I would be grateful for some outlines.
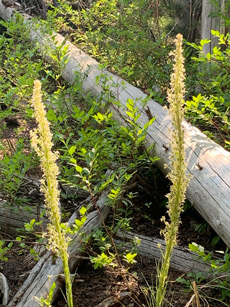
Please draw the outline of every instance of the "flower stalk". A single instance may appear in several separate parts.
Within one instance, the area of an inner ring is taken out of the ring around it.
[[[172,54],[174,57],[174,62],[173,71],[171,78],[170,88],[168,91],[168,100],[170,104],[170,112],[172,120],[173,129],[172,130],[171,153],[170,157],[171,165],[171,171],[168,176],[172,183],[169,194],[167,195],[168,199],[168,207],[169,223],[163,216],[162,220],[165,224],[165,228],[163,232],[166,243],[166,249],[159,269],[157,278],[156,301],[156,307],[162,306],[164,299],[166,290],[168,273],[169,269],[170,261],[174,247],[177,243],[177,235],[180,222],[180,215],[183,209],[183,204],[185,200],[185,195],[188,183],[188,179],[186,175],[186,169],[184,145],[184,131],[182,125],[184,114],[183,106],[185,90],[184,81],[185,77],[184,60],[182,52],[182,35],[178,34],[175,40],[176,48]]]
[[[42,102],[41,87],[40,81],[36,80],[34,82],[34,88],[32,100],[32,104],[34,109],[34,113],[38,127],[31,132],[31,143],[40,159],[41,167],[43,174],[41,182],[41,191],[44,193],[46,206],[49,217],[51,223],[47,226],[48,238],[48,246],[52,251],[61,257],[63,265],[64,274],[65,276],[67,301],[68,307],[73,307],[72,286],[68,262],[68,239],[66,238],[65,231],[61,226],[61,216],[59,208],[59,199],[60,193],[58,189],[58,182],[57,178],[59,173],[58,167],[56,163],[58,156],[58,152],[52,152],[53,143],[52,142],[52,134],[50,130],[49,123],[46,117],[46,113],[45,108]]]

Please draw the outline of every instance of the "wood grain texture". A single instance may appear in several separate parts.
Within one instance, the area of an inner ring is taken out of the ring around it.
[[[35,179],[28,178],[24,178],[26,182],[27,187],[31,190],[26,192],[31,196],[34,190],[37,197],[37,202],[24,203],[17,205],[16,203],[10,204],[5,200],[0,198],[0,227],[2,231],[8,234],[14,235],[19,233],[19,228],[21,233],[24,228],[24,224],[30,222],[33,218],[37,222],[42,221],[42,228],[45,229],[49,221],[46,212],[46,208],[44,204],[39,196],[40,190],[40,181]],[[67,196],[74,197],[74,202],[72,201],[72,205],[77,207],[79,200],[85,199],[89,196],[88,192],[80,188],[72,187],[62,184],[60,186],[62,192]],[[39,231],[41,231],[41,227],[34,227]],[[33,200],[35,197],[33,194]]]
[[[6,201],[2,200],[0,202],[0,225],[1,231],[5,232],[5,233],[13,235],[18,234],[18,229],[24,229],[24,224],[30,222],[33,218],[37,222],[41,220],[43,221],[43,226],[45,229],[48,222],[48,218],[46,216],[40,217],[41,212],[44,210],[44,206],[40,207],[37,205],[32,206],[24,205],[17,206],[16,204],[13,204],[9,206]],[[37,229],[41,230],[39,228],[39,227]]]
[[[57,258],[54,264],[51,253],[48,250],[40,259],[31,271],[27,279],[19,289],[14,297],[7,306],[10,307],[36,307],[40,306],[39,301],[35,298],[47,297],[50,288],[54,281],[56,283],[56,287],[54,291],[54,297],[59,291],[63,284],[62,276],[63,274],[62,262],[60,258]],[[97,202],[97,205],[101,212],[101,218],[98,214],[97,210],[92,211],[88,214],[87,219],[82,229],[82,233],[88,234],[97,227],[101,226],[103,220],[105,220],[108,215],[110,208],[107,204],[106,206],[107,193],[103,193]],[[71,238],[73,243],[69,245],[68,254],[70,255],[69,260],[70,271],[73,272],[76,268],[80,261],[80,260],[77,256],[81,254],[83,250],[85,244],[83,240],[81,240],[81,236],[76,234]],[[73,224],[77,216],[76,211],[71,217],[69,221],[69,225]]]
[[[137,234],[131,233],[132,232],[127,233],[119,231],[116,236],[115,241],[116,243],[121,245],[124,244],[127,249],[133,246],[129,243],[136,237],[141,240],[140,245],[138,249],[138,255],[149,258],[149,259],[153,259],[159,262],[162,258],[161,249],[163,253],[165,250],[165,241],[161,239],[153,238]],[[197,259],[197,255],[189,250],[178,246],[176,246],[173,251],[172,257],[170,263],[170,268],[186,274],[192,272],[201,272],[207,274],[210,270],[210,265],[201,261]],[[158,245],[162,246],[160,251]]]
[[[219,47],[218,44],[219,41],[217,37],[216,37],[211,34],[211,30],[219,31],[221,34],[225,34],[225,30],[224,21],[218,16],[210,16],[210,14],[219,12],[220,10],[224,15],[225,7],[225,0],[220,0],[216,1],[220,3],[218,9],[215,4],[208,0],[202,0],[202,12],[201,33],[201,39],[207,39],[211,40],[211,42],[207,44],[204,45],[202,50],[205,54],[210,53],[211,53],[213,49],[215,46]]]

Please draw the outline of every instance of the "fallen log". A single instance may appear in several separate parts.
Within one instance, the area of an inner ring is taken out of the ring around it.
[[[16,294],[7,306],[10,307],[36,307],[40,306],[39,300],[35,298],[47,297],[51,286],[55,281],[56,287],[53,293],[53,298],[58,293],[63,284],[63,270],[61,258],[56,259],[55,264],[51,252],[47,251],[40,259],[31,271],[28,277]],[[107,195],[104,191],[97,202],[97,206],[100,210],[100,216],[96,209],[88,214],[87,219],[80,233],[88,234],[91,233],[94,228],[101,226],[103,221],[105,220],[109,213],[110,207],[106,203]],[[81,238],[81,235],[77,234],[72,238],[72,245],[71,243],[68,250],[69,258],[69,263],[70,271],[73,272],[79,263],[80,259],[80,255],[85,244]],[[69,225],[73,224],[78,215],[76,211],[71,217],[69,221]]]
[[[18,205],[14,203],[9,205],[7,201],[0,198],[0,229],[5,233],[12,235],[18,234],[18,233],[22,234],[25,229],[24,227],[25,223],[30,223],[31,220],[35,219],[36,222],[42,221],[42,229],[45,229],[49,221],[46,215],[42,214],[45,210],[44,204],[40,204],[40,200],[35,203],[23,204]],[[62,193],[68,195],[72,197],[76,200],[81,200],[85,199],[89,196],[88,192],[80,188],[76,188],[61,184],[60,185]],[[30,189],[29,196],[36,190],[36,197],[40,190],[40,182],[37,180],[29,178],[24,178],[26,185],[28,185]],[[35,226],[36,231],[41,231],[41,226]],[[75,205],[74,203],[71,204]]]
[[[36,203],[26,203],[18,204],[14,202],[10,203],[5,198],[4,200],[4,195],[1,195],[0,202],[0,227],[2,232],[12,235],[17,235],[20,231],[21,235],[25,230],[24,225],[26,223],[30,223],[30,221],[34,219],[37,223],[38,222],[42,221],[42,226],[44,230],[47,226],[48,220],[47,216],[43,214],[44,212],[44,205],[40,205],[40,201],[36,201]],[[40,181],[25,177],[24,180],[23,187],[26,188],[28,195],[34,195],[35,192],[35,196],[37,200],[40,193]],[[41,231],[41,226],[35,226],[36,231]],[[29,186],[29,190],[28,192],[27,186]]]
[[[123,232],[119,231],[116,235],[115,239],[115,243],[123,249],[127,247],[130,251],[132,247],[132,240],[136,237],[142,241],[138,247],[138,255],[152,259],[156,260],[156,262],[162,261],[162,252],[165,253],[165,241],[161,239],[156,238],[152,238],[145,236],[128,232]],[[170,268],[186,274],[192,272],[201,272],[207,275],[210,271],[210,266],[209,264],[197,259],[197,254],[185,248],[180,247],[176,246],[173,251],[172,257],[170,263]]]
[[[47,47],[54,50],[61,45],[68,46],[68,62],[62,72],[62,77],[67,81],[72,84],[76,77],[76,73],[82,74],[83,91],[87,93],[90,91],[96,95],[100,95],[103,90],[103,85],[95,81],[103,74],[107,79],[106,83],[109,87],[110,96],[121,103],[119,107],[111,105],[110,109],[113,113],[114,117],[122,124],[126,124],[125,120],[127,99],[132,99],[139,109],[140,115],[137,123],[142,127],[147,123],[152,116],[156,117],[154,123],[149,127],[146,139],[146,146],[148,147],[154,143],[155,145],[150,152],[151,155],[160,157],[160,161],[156,163],[163,173],[167,174],[169,170],[163,166],[170,163],[169,157],[170,153],[171,135],[171,119],[168,110],[162,107],[157,103],[150,99],[144,107],[142,102],[149,98],[140,90],[119,77],[107,71],[99,69],[98,62],[93,59],[76,47],[62,36],[58,34],[54,33],[55,39],[55,43],[49,36],[45,36],[43,31],[31,25],[28,15],[24,15],[25,21],[29,23],[28,28],[31,40],[39,44],[41,50],[46,58],[52,61],[47,52]],[[218,234],[229,247],[230,245],[230,234],[229,230],[230,220],[230,153],[212,141],[195,127],[184,121],[183,124],[185,131],[185,147],[187,162],[187,173],[192,176],[187,191],[187,197],[191,203],[196,209]],[[13,10],[10,8],[5,8],[0,0],[0,17],[6,20],[12,17]]]
[[[29,208],[28,205],[22,205],[18,206],[15,204],[9,206],[6,201],[2,200],[0,202],[0,227],[2,232],[12,235],[18,234],[20,229],[20,233],[21,233],[26,230],[25,229],[24,227],[25,223],[29,223],[31,220],[35,219],[36,223],[42,220],[42,225],[45,229],[48,222],[48,218],[44,216],[43,215],[42,219],[40,215],[43,209],[38,206],[34,205],[33,207],[31,204]],[[37,230],[39,230],[39,227],[36,227]]]

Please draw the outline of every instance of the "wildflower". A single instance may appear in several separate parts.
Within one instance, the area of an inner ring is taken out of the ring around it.
[[[73,307],[72,292],[72,287],[68,263],[68,241],[65,236],[65,230],[61,226],[61,216],[59,208],[59,199],[60,193],[58,189],[58,182],[57,178],[59,173],[58,167],[56,161],[58,157],[58,153],[52,151],[53,144],[52,141],[52,134],[50,130],[49,123],[46,117],[46,113],[45,108],[42,102],[41,89],[41,82],[35,79],[32,103],[34,109],[34,113],[38,126],[38,127],[31,132],[31,143],[33,148],[34,148],[40,159],[43,176],[41,182],[41,190],[44,194],[47,211],[51,222],[47,227],[48,235],[48,245],[50,249],[61,257],[66,281],[67,297],[68,306]]]
[[[182,124],[184,113],[183,106],[185,90],[184,83],[185,76],[184,63],[184,59],[182,53],[182,35],[178,34],[175,41],[176,47],[175,51],[173,52],[174,58],[174,71],[171,76],[171,81],[170,88],[168,92],[168,100],[170,104],[170,112],[172,119],[173,128],[172,132],[171,153],[170,157],[171,165],[171,171],[168,177],[172,183],[168,197],[168,214],[171,222],[167,222],[163,216],[162,220],[165,224],[165,228],[163,232],[166,243],[166,248],[161,266],[158,272],[158,284],[156,298],[156,306],[159,307],[162,305],[164,299],[166,288],[166,282],[172,253],[173,249],[176,244],[178,229],[180,221],[180,215],[182,211],[185,198],[186,189],[188,184],[188,180],[186,174],[186,169],[184,145],[184,132]]]

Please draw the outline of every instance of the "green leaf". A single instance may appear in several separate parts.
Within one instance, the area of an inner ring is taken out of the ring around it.
[[[220,241],[220,237],[219,236],[215,236],[212,240],[211,245],[214,246]]]
[[[127,101],[127,105],[128,103],[131,107],[132,106],[134,105],[134,101],[132,99],[128,98]]]
[[[221,52],[219,48],[215,46],[213,49],[213,54],[217,55],[221,54]]]
[[[83,168],[78,165],[77,166],[76,164],[75,169],[81,174],[83,170]]]
[[[211,30],[211,34],[214,36],[220,37],[218,36],[220,36],[220,32],[219,31]]]
[[[74,145],[70,147],[68,153],[69,151],[69,153],[72,157],[73,154],[76,150],[76,146]]]
[[[192,244],[189,244],[189,248],[190,250],[195,252],[199,254],[199,255],[203,257],[205,256],[204,247],[193,242]]]
[[[137,255],[137,253],[129,253],[124,256],[125,260],[126,261],[131,264],[135,263],[136,261],[134,259]]]
[[[212,41],[208,39],[204,39],[200,41],[200,44],[202,47],[206,44],[210,43]]]
[[[82,225],[81,220],[77,219],[75,219],[75,224],[80,227]]]
[[[131,111],[133,111],[133,105],[132,105],[128,103],[126,105],[128,110],[129,109]]]
[[[130,118],[134,118],[134,117],[133,113],[132,113],[128,111],[126,113]]]
[[[140,137],[138,137],[138,142],[140,143],[144,141],[145,137],[145,135],[144,135]]]
[[[160,160],[160,158],[158,157],[149,157],[149,158],[152,163],[156,163],[155,162]]]
[[[85,148],[81,148],[81,151],[84,156],[86,153],[87,152]]]
[[[153,118],[148,122],[144,125],[143,130],[147,129],[150,125],[153,125],[151,124],[155,121],[156,117]]]
[[[8,249],[9,249],[13,246],[13,242],[11,242],[7,245]]]
[[[87,211],[87,210],[84,206],[80,208],[82,209],[79,210],[81,216],[84,216]]]
[[[70,161],[71,163],[76,164],[77,162],[75,158],[71,158]]]
[[[135,122],[138,120],[141,114],[140,113],[136,115],[134,119]]]
[[[137,132],[137,134],[138,136],[142,134],[143,130],[141,129],[140,128]]]
[[[52,122],[53,120],[53,122],[57,122],[57,118],[55,113],[53,109],[49,109],[47,113],[47,119]]]
[[[90,175],[90,170],[88,168],[84,167],[83,169],[85,173],[88,173],[86,174]]]
[[[208,58],[206,59],[210,61],[211,59],[211,54],[209,53],[207,53],[206,57]]]
[[[189,249],[192,251],[197,252],[198,250],[198,244],[194,243],[190,243],[192,244],[189,244]]]
[[[192,43],[186,42],[186,44],[198,50],[199,50],[199,46],[195,43]]]
[[[98,112],[97,115],[99,119],[99,120],[103,121],[104,119],[104,115]]]

